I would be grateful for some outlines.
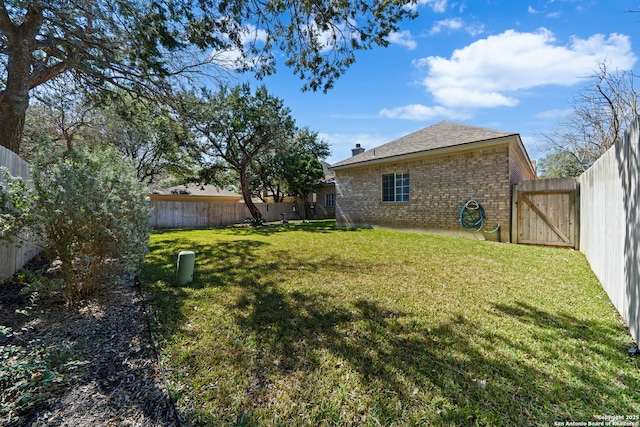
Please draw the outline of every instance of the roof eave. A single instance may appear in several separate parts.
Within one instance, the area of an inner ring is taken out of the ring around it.
[[[532,171],[533,176],[537,176],[537,172],[529,156],[525,146],[524,145],[518,133],[517,136],[517,142],[520,149],[524,155],[527,160],[527,164],[530,169],[531,173]]]
[[[351,163],[344,165],[332,166],[328,169],[335,171],[357,167],[375,165],[385,163],[407,160],[435,155],[445,154],[458,151],[466,151],[496,145],[500,145],[510,143],[515,136],[523,150],[524,148],[518,134],[509,134],[501,137],[467,143],[434,149],[375,159],[370,159],[358,162]]]

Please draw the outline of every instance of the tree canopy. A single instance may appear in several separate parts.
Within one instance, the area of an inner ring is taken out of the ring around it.
[[[544,179],[563,178],[578,176],[585,170],[583,168],[579,163],[576,157],[571,153],[567,151],[555,151],[557,152],[550,153],[538,162],[537,168],[539,172],[539,177]]]
[[[90,141],[92,145],[105,144],[114,146],[133,164],[139,180],[148,185],[157,184],[160,179],[168,176],[183,177],[190,174],[194,166],[193,160],[187,155],[186,148],[192,137],[170,108],[153,104],[126,94],[120,94],[95,112]]]
[[[231,88],[223,87],[216,93],[205,93],[200,100],[190,97],[184,101],[183,118],[191,127],[198,138],[194,144],[193,152],[202,169],[201,176],[204,181],[211,181],[215,174],[228,168],[238,174],[244,201],[249,209],[253,218],[261,218],[261,213],[252,201],[250,184],[252,164],[259,155],[286,144],[295,134],[295,122],[282,100],[269,94],[264,86],[259,87],[253,94],[249,85],[245,84]]]
[[[327,91],[355,60],[355,51],[388,44],[386,37],[398,28],[399,21],[415,15],[406,5],[414,2],[407,0],[313,0],[301,2],[296,0],[205,0],[194,2],[187,0],[142,1],[138,0],[9,0],[0,2],[0,126],[4,131],[0,137],[0,144],[18,153],[31,90],[70,70],[87,85],[105,88],[119,88],[157,95],[170,87],[171,78],[190,76],[204,72],[202,66],[230,66],[235,70],[255,72],[259,77],[275,72],[276,50],[284,54],[286,63],[305,82],[302,88]]]
[[[250,182],[253,195],[264,200],[265,193],[276,202],[282,201],[286,195],[297,196],[304,198],[313,192],[323,177],[323,168],[319,160],[325,159],[330,153],[329,145],[318,137],[317,133],[307,128],[297,129],[294,136],[269,150],[265,150],[257,156],[251,166],[252,181]]]
[[[541,160],[542,174],[546,177],[569,176],[578,176],[588,168],[614,144],[639,113],[638,94],[634,86],[636,76],[630,71],[608,71],[606,63],[601,62],[598,69],[590,78],[590,83],[577,93],[573,100],[572,111],[569,116],[558,123],[551,133],[545,136],[552,153]]]
[[[53,145],[62,145],[60,152],[68,152],[81,145],[98,148],[108,146],[115,146],[134,166],[139,180],[147,185],[156,184],[161,179],[171,175],[179,179],[190,174],[194,166],[186,153],[185,149],[191,136],[177,119],[170,106],[151,103],[122,90],[112,93],[110,97],[104,97],[97,102],[75,86],[75,82],[71,79],[58,77],[45,91],[36,90],[26,117],[27,126],[23,138],[22,157],[29,160],[32,155],[32,149],[44,140]]]

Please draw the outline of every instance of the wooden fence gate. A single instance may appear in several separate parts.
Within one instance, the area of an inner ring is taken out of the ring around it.
[[[513,243],[579,248],[579,187],[576,180],[572,178],[556,179],[524,181],[514,187],[512,200],[515,205],[512,210],[512,239]]]

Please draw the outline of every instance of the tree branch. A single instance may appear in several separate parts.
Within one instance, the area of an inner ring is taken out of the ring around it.
[[[45,83],[50,80],[66,71],[70,68],[65,62],[60,62],[52,66],[47,66],[39,62],[34,65],[33,71],[31,75],[29,85],[29,89],[33,89],[38,86]]]
[[[0,3],[0,31],[6,34],[6,35],[12,43],[15,37],[16,27],[11,20],[7,11],[4,1]]]

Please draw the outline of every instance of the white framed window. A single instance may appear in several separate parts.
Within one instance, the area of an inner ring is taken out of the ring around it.
[[[409,187],[410,185],[409,172],[400,172],[398,173],[386,174],[382,175],[382,202],[409,202]]]
[[[335,193],[330,193],[332,194],[325,194],[325,199],[324,206],[327,207],[335,207],[335,203],[336,197]]]

